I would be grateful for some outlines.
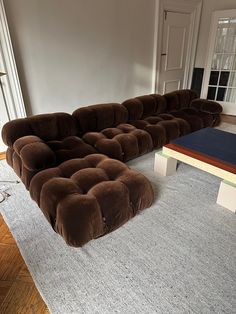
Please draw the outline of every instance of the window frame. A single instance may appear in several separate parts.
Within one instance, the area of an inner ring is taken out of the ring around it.
[[[229,18],[236,17],[236,9],[232,9],[230,10],[224,10],[216,11],[212,13],[211,24],[209,35],[208,53],[207,54],[204,74],[203,81],[201,96],[203,98],[207,98],[209,83],[211,71],[217,71],[221,72],[227,70],[221,70],[223,69],[217,70],[211,69],[214,52],[218,26],[218,22],[219,18]],[[216,100],[218,102],[222,105],[223,109],[224,114],[229,114],[236,115],[236,99],[235,102],[218,101]],[[221,86],[224,87],[226,86]]]

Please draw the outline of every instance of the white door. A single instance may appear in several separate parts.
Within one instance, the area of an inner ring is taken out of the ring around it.
[[[191,21],[191,13],[184,13],[165,11],[165,15],[163,29],[162,47],[161,60],[161,65],[159,79],[159,91],[164,94],[172,91],[181,89],[185,87],[186,82],[185,82],[187,74],[186,63],[187,54],[189,41],[189,36]]]
[[[219,102],[222,105],[224,114],[236,115],[236,9],[233,10],[217,11],[213,13],[211,25],[211,29],[209,35],[209,46],[202,91],[202,97]]]
[[[9,119],[8,114],[6,109],[4,100],[1,88],[0,91],[0,153],[6,151],[6,147],[2,140],[1,134],[2,128],[5,123],[9,121]]]

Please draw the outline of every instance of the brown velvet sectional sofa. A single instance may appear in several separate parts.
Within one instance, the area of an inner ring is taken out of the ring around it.
[[[4,143],[8,146],[7,153],[7,161],[28,189],[32,198],[39,206],[55,231],[61,235],[69,245],[78,247],[117,228],[128,220],[141,210],[150,206],[154,199],[153,189],[148,179],[141,174],[129,168],[123,163],[158,148],[178,137],[208,126],[215,126],[220,123],[220,115],[223,109],[218,103],[198,98],[193,90],[180,90],[162,96],[156,94],[142,96],[126,100],[122,104],[114,103],[94,105],[79,108],[71,114],[63,113],[44,114],[8,122],[3,128],[2,135]]]

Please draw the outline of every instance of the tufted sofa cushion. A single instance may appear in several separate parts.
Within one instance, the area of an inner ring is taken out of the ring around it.
[[[30,135],[34,135],[40,138],[45,141],[57,139],[62,139],[68,136],[74,135],[78,133],[77,127],[74,118],[70,114],[64,113],[54,113],[52,114],[45,114],[37,115],[26,118],[13,120],[5,124],[2,130],[2,137],[5,144],[10,147],[13,147],[14,142],[18,139],[24,136]]]
[[[194,114],[189,112],[186,112],[183,108],[182,110],[172,111],[171,114],[176,117],[179,118],[183,119],[189,123],[191,130],[191,132],[197,131],[198,130],[202,128],[203,128],[204,125],[202,119]]]
[[[153,202],[154,196],[152,187],[149,181],[141,174],[131,170],[124,164],[119,161],[111,159],[101,154],[93,154],[81,159],[72,159],[63,163],[56,168],[52,168],[42,171],[35,175],[30,184],[30,192],[31,196],[38,204],[55,231],[61,235],[69,245],[78,247],[83,245],[92,239],[99,237],[116,229],[132,217],[136,215],[138,211],[150,206]]]
[[[180,136],[188,134],[190,131],[190,127],[188,123],[183,119],[174,117],[173,115],[163,113],[158,115],[148,117],[142,120],[129,121],[131,124],[138,128],[148,132],[151,136],[154,148],[159,148],[170,141]]]
[[[180,108],[186,108],[190,107],[191,102],[198,97],[196,92],[192,90],[186,89],[182,89],[184,90],[177,90],[176,93],[178,97],[178,101],[180,105]]]
[[[77,136],[71,136],[67,137],[62,140],[52,140],[47,142],[47,146],[54,152],[56,160],[56,164],[59,164],[67,160],[74,158],[81,158],[87,156],[87,155],[97,153],[97,150],[93,147],[85,142],[84,141],[84,140]]]
[[[88,132],[84,134],[83,139],[84,141],[95,148],[99,152],[113,158],[123,161],[127,161],[134,158],[151,151],[153,149],[153,145],[151,137],[149,133],[143,130],[138,129],[130,124],[121,124],[114,128],[108,128],[104,129],[100,132]]]
[[[190,107],[195,109],[198,111],[214,114],[218,114],[222,113],[223,108],[222,107],[220,104],[214,101],[211,101],[203,99],[196,99],[192,101]]]
[[[150,116],[165,112],[166,108],[166,101],[164,97],[158,94],[151,94],[153,95],[148,95],[140,96],[135,98],[129,99],[123,102],[122,105],[127,109],[128,113],[128,119],[129,121],[140,120]]]
[[[128,119],[128,112],[124,107],[117,103],[109,103],[105,104],[98,104],[80,108],[74,111],[72,115],[75,119],[77,121],[77,125],[80,130],[82,134],[93,131],[100,131],[106,128],[114,127],[122,123],[126,123]]]
[[[179,98],[176,92],[172,92],[168,93],[162,96],[166,99],[167,106],[166,109],[167,112],[171,112],[171,111],[180,109],[180,105]]]
[[[197,98],[197,94],[192,90],[185,89],[183,90],[179,90],[168,93],[162,96],[166,99],[166,108],[167,112],[169,112],[177,110],[184,108],[188,108],[189,107],[192,100],[196,98]]]
[[[197,99],[197,94],[192,90],[184,89],[165,94],[163,96],[156,94],[142,96],[126,100],[122,104],[127,110],[129,114],[129,118],[128,122],[138,128],[146,131],[151,135],[153,143],[153,147],[157,148],[180,136],[187,134],[208,126],[215,126],[220,121],[219,112],[222,108],[219,104],[206,100]]]
[[[13,148],[18,155],[22,160],[24,167],[25,167],[29,170],[36,171],[52,166],[56,163],[56,159],[55,155],[53,151],[43,140],[36,136],[32,136],[28,135],[30,136],[25,136],[18,139],[14,142]]]

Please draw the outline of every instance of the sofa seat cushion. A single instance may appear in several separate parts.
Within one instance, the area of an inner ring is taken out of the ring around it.
[[[213,114],[207,113],[208,112],[197,111],[196,109],[192,108],[185,108],[181,110],[183,111],[193,117],[193,116],[198,117],[202,120],[203,127],[205,127],[212,126],[214,118]]]
[[[180,118],[177,118],[170,114],[166,114],[162,113],[157,115],[150,116],[142,120],[129,121],[131,124],[138,128],[148,132],[151,136],[153,143],[153,148],[159,148],[170,141],[180,136],[188,134],[190,131],[190,127],[188,123],[184,120]]]
[[[223,108],[222,107],[220,104],[214,101],[212,101],[204,99],[196,99],[192,101],[190,107],[196,109],[197,111],[201,111],[207,113],[214,114],[218,114],[222,113]]]
[[[192,109],[187,108],[185,109],[174,111],[171,112],[172,115],[178,118],[180,118],[188,122],[190,126],[192,132],[196,131],[204,127],[204,125],[203,121],[201,117],[197,115],[197,112]]]
[[[143,130],[138,129],[130,124],[121,124],[114,128],[107,128],[99,132],[88,132],[83,136],[83,140],[90,145],[94,147],[97,151],[110,157],[116,159],[123,161],[127,161],[134,158],[151,151],[153,148],[152,140],[150,134]]]
[[[145,176],[135,171],[130,170],[126,165],[119,161],[111,159],[104,155],[100,154],[93,154],[84,158],[72,159],[63,163],[57,167],[44,170],[36,174],[32,180],[30,186],[30,192],[31,196],[38,204],[55,231],[61,235],[70,246],[81,246],[93,239],[112,231],[120,226],[140,211],[148,207],[152,204],[154,197],[152,186]]]
[[[97,153],[96,149],[90,145],[86,143],[80,138],[76,136],[69,136],[62,140],[56,140],[48,141],[47,144],[50,148],[50,149],[54,151],[56,159],[56,164],[59,164],[67,160],[74,158],[81,158],[86,156],[87,155]]]

